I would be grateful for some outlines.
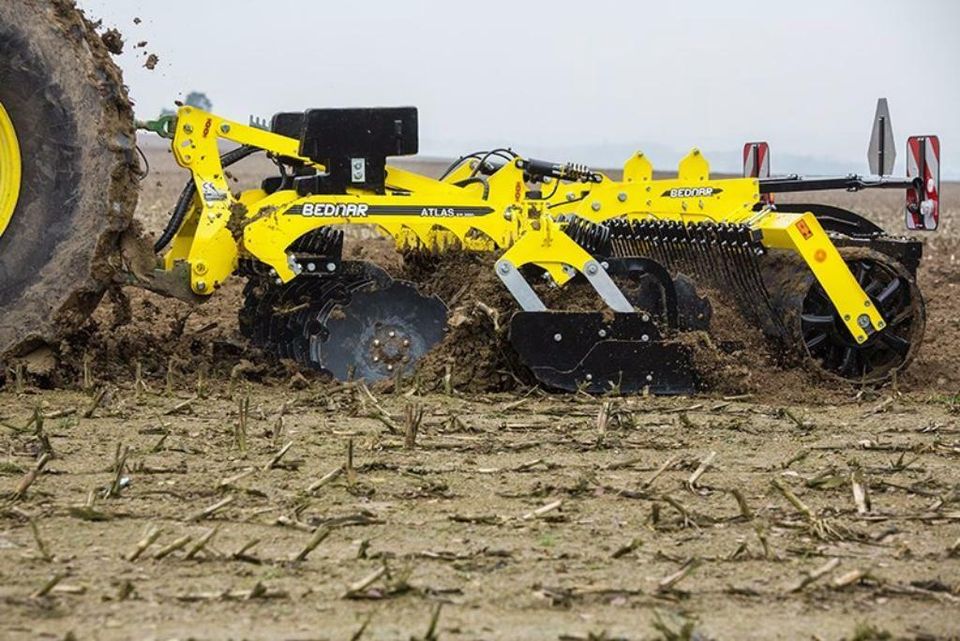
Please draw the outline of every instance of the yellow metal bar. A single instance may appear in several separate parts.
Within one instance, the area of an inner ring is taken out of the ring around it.
[[[717,222],[744,223],[755,216],[754,206],[759,200],[759,182],[754,178],[710,179],[708,164],[698,150],[693,150],[681,161],[676,179],[652,179],[652,165],[642,154],[637,154],[627,161],[624,170],[624,182],[607,180],[595,185],[570,184],[568,188],[561,187],[558,196],[551,200],[550,215],[571,214],[598,223],[620,217],[635,219],[651,218],[688,223]]]
[[[574,276],[563,267],[568,266],[582,272],[587,262],[592,261],[593,257],[562,231],[559,225],[549,218],[545,218],[539,228],[529,230],[512,245],[501,258],[509,261],[517,268],[530,264],[535,264],[546,270],[557,284],[562,286]]]
[[[762,232],[764,246],[793,251],[800,255],[809,267],[841,316],[845,325],[859,344],[865,342],[869,334],[883,329],[886,325],[884,319],[859,284],[837,249],[812,213],[793,214],[771,212],[757,221],[755,228]]]

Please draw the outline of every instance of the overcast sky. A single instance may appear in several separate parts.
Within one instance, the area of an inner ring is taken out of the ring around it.
[[[270,0],[79,0],[80,5],[127,35],[127,52],[120,58],[140,116],[152,116],[191,90],[206,91],[220,115],[244,121],[252,114],[268,116],[277,111],[327,106],[419,106],[421,154],[450,155],[505,144],[527,154],[613,166],[634,148],[646,149],[658,168],[672,168],[689,147],[701,146],[719,170],[738,166],[742,142],[764,138],[772,144],[773,171],[866,171],[866,151],[876,98],[888,97],[898,149],[897,172],[902,174],[905,136],[914,133],[939,133],[943,145],[943,177],[960,178],[960,7],[958,0],[805,0],[794,2],[732,0],[692,2],[488,0],[472,3],[437,0]],[[144,39],[161,60],[154,72],[142,68],[143,50],[131,46]]]

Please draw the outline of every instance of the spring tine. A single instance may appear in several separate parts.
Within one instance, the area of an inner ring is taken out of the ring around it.
[[[674,223],[673,233],[681,255],[681,271],[690,277],[693,273],[692,266],[692,257],[690,251],[690,247],[686,236],[684,223],[680,222]]]
[[[745,267],[742,260],[741,249],[738,237],[738,229],[728,227],[725,241],[731,268],[737,280],[737,286],[742,293],[746,306],[745,312],[757,323],[763,323],[756,303],[755,293],[753,290],[752,283],[746,278]]]
[[[759,257],[764,252],[759,240],[747,226],[724,223],[686,223],[650,219],[636,220],[616,219],[596,228],[580,223],[571,223],[570,236],[588,246],[604,244],[614,256],[641,256],[650,258],[660,263],[673,274],[681,271],[703,285],[711,288],[734,304],[743,316],[763,329],[772,329],[785,335],[782,319],[778,315],[763,278]]]
[[[767,292],[759,275],[759,270],[749,237],[749,231],[746,227],[740,226],[738,233],[737,249],[743,277],[751,291],[753,298],[756,302],[755,306],[758,316],[764,321],[762,326],[766,327],[773,323],[776,315],[772,313],[773,308]]]
[[[761,292],[757,290],[750,276],[749,266],[744,261],[745,257],[741,237],[740,226],[730,228],[730,243],[731,259],[734,265],[734,269],[742,288],[749,303],[751,315],[762,328],[764,317],[764,304],[758,304],[757,297],[762,297]]]
[[[725,223],[721,223],[719,231],[720,243],[720,253],[727,282],[734,293],[741,311],[746,317],[755,319],[755,312],[748,292],[745,287],[741,276],[733,259],[734,258],[730,240],[730,229]]]
[[[721,271],[713,239],[715,232],[715,225],[711,224],[702,225],[699,229],[700,237],[700,244],[705,264],[705,270],[704,279],[709,286],[715,289],[719,289],[718,284]]]
[[[684,232],[687,236],[687,240],[690,244],[690,251],[693,262],[694,277],[698,279],[705,279],[705,273],[703,267],[703,247],[697,232],[699,225],[684,225]]]
[[[709,257],[709,249],[707,245],[706,236],[707,229],[705,225],[691,225],[690,232],[696,247],[699,272],[698,277],[702,279],[708,284],[711,282],[712,272]]]
[[[759,248],[750,237],[750,230],[745,228],[743,232],[742,252],[744,257],[744,266],[745,272],[752,282],[762,302],[770,325],[774,327],[781,336],[786,332],[781,319],[774,306],[763,278],[760,269],[757,251]]]
[[[786,338],[787,334],[783,320],[773,303],[762,274],[759,263],[759,257],[762,255],[763,249],[759,242],[752,239],[750,229],[745,229],[745,245],[749,254],[749,270],[764,301],[771,320],[781,337]]]
[[[654,224],[649,224],[645,238],[650,244],[650,255],[659,262],[669,269],[667,256],[660,240],[657,236]]]
[[[674,240],[671,233],[671,223],[665,222],[659,230],[664,240],[664,245],[668,258],[668,268],[671,273],[676,273],[680,262],[679,249]]]

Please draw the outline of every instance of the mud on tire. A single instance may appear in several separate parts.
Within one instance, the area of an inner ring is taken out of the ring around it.
[[[0,357],[23,354],[43,343],[53,343],[86,320],[102,296],[119,262],[119,237],[130,225],[137,198],[135,172],[135,133],[132,113],[120,73],[93,27],[69,0],[3,0],[0,4],[0,101],[10,116],[19,141],[22,169],[20,196],[9,225],[0,238]]]

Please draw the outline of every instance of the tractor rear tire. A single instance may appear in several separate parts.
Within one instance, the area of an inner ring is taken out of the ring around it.
[[[70,0],[3,0],[0,4],[0,103],[7,115],[19,147],[20,193],[6,216],[8,225],[0,233],[0,358],[25,355],[43,344],[57,344],[66,334],[78,328],[91,314],[120,267],[120,238],[130,227],[137,200],[136,140],[133,115],[120,72],[95,29]],[[5,155],[8,164],[14,164],[15,153]]]

